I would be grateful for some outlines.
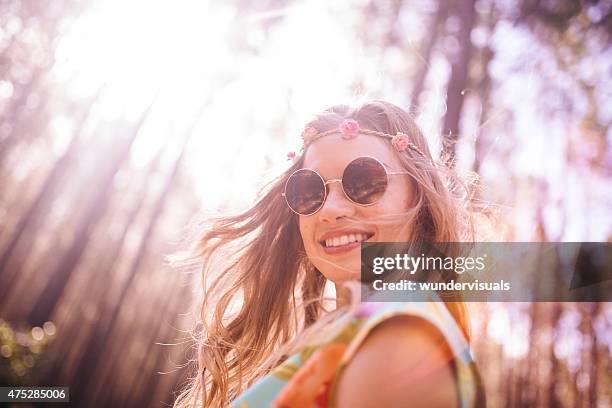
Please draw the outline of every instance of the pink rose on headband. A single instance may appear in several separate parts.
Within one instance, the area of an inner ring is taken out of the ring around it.
[[[399,132],[392,138],[391,142],[396,151],[401,152],[405,150],[409,146],[410,142],[409,138],[406,134]]]
[[[342,134],[344,139],[352,139],[356,137],[358,135],[359,131],[359,126],[358,122],[352,119],[346,119],[340,126],[339,128]]]
[[[303,131],[301,135],[303,140],[306,141],[315,136],[318,132],[316,128],[309,126],[303,130]]]
[[[291,151],[287,153],[287,160],[293,160],[296,156],[296,155],[295,151]]]

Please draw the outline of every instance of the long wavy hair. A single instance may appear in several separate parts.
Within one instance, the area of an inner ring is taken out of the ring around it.
[[[175,402],[175,407],[200,406],[226,406],[243,391],[303,344],[310,337],[301,335],[346,315],[356,303],[328,312],[324,306],[325,277],[307,258],[299,229],[299,217],[290,211],[282,195],[285,183],[291,173],[303,166],[304,154],[300,154],[287,170],[264,186],[254,205],[242,213],[210,219],[200,233],[194,253],[202,268],[203,299],[195,337],[197,353],[193,374]],[[425,139],[411,115],[395,105],[382,101],[371,101],[354,108],[342,105],[330,107],[307,124],[320,132],[338,127],[347,118],[356,119],[361,127],[391,134],[402,132],[410,136],[425,157],[409,149],[399,154],[402,165],[410,175],[415,204],[408,212],[392,219],[365,220],[371,222],[393,222],[410,232],[411,240],[426,242],[465,242],[474,240],[471,186],[438,160],[433,159]],[[460,302],[447,302],[447,307],[463,332],[469,338],[468,320],[465,305]]]

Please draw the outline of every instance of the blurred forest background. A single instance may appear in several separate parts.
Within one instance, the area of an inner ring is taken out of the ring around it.
[[[186,375],[185,362],[193,356],[188,338],[199,293],[197,270],[190,274],[170,268],[164,258],[180,249],[186,226],[206,211],[242,208],[252,200],[259,184],[286,164],[285,153],[298,145],[301,126],[312,114],[333,104],[383,98],[411,110],[426,133],[434,151],[454,154],[457,168],[478,171],[487,188],[482,198],[504,209],[497,241],[611,241],[612,233],[610,176],[612,168],[612,1],[526,0],[304,0],[181,0],[177,1],[57,0],[53,1],[1,0],[0,13],[0,385],[69,385],[74,406],[158,406],[172,403],[174,391]],[[473,324],[475,354],[482,370],[490,406],[612,407],[612,310],[608,303],[475,304]]]

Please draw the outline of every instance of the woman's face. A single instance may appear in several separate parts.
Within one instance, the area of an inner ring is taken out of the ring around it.
[[[328,183],[328,194],[325,202],[318,212],[309,216],[299,216],[300,232],[307,255],[316,268],[328,279],[335,283],[350,280],[360,279],[360,247],[358,243],[338,245],[342,236],[347,236],[349,241],[367,238],[367,242],[399,242],[408,240],[408,231],[396,223],[380,222],[376,221],[394,214],[406,213],[412,201],[409,175],[392,175],[385,193],[374,205],[364,206],[353,203],[345,196],[340,183]],[[340,179],[346,166],[357,157],[367,156],[376,158],[386,166],[388,171],[404,171],[396,154],[389,142],[374,136],[360,135],[353,139],[346,140],[339,134],[324,137],[314,142],[309,146],[305,156],[304,167],[318,172],[325,181],[332,179]]]

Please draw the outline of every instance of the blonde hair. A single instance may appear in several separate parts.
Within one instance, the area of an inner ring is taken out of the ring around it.
[[[209,221],[199,239],[195,253],[202,264],[204,295],[200,310],[201,327],[196,335],[198,356],[195,374],[175,402],[175,407],[198,406],[225,406],[282,360],[290,350],[298,348],[297,334],[322,325],[332,319],[323,306],[323,296],[326,280],[307,258],[299,231],[298,216],[290,211],[281,194],[290,174],[304,165],[303,153],[285,172],[267,184],[253,206],[240,214],[215,218]],[[402,165],[411,175],[415,201],[409,226],[412,240],[431,242],[466,242],[474,239],[471,203],[471,182],[462,182],[453,172],[433,159],[424,136],[410,115],[395,105],[382,101],[371,101],[353,109],[343,105],[327,109],[308,124],[321,132],[337,127],[346,118],[356,119],[361,127],[390,134],[405,132],[422,152],[423,156],[410,149],[399,154]],[[468,338],[469,332],[465,306],[462,302],[448,302],[447,307]],[[341,316],[346,310],[336,310],[331,315]]]

